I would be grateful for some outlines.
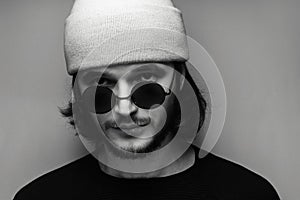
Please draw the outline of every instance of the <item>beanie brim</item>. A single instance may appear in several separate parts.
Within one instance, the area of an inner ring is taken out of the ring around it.
[[[68,54],[67,60],[68,66],[68,73],[71,75],[77,72],[78,70],[97,67],[106,67],[110,65],[146,62],[160,62],[183,61],[188,61],[188,48],[185,36],[184,34],[174,31],[164,29],[152,28],[145,28],[147,29],[142,29],[126,32],[107,39],[102,43],[90,50],[88,54],[83,57],[77,54]]]

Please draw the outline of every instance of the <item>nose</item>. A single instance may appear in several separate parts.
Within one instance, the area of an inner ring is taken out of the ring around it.
[[[114,108],[115,113],[117,113],[121,115],[128,116],[137,110],[136,106],[131,102],[130,98],[126,98],[128,99],[117,99]]]
[[[134,112],[136,112],[137,108],[131,101],[130,94],[131,91],[130,90],[131,88],[125,83],[123,83],[119,81],[120,82],[117,88],[117,90],[115,94],[118,98],[116,98],[116,100],[115,105],[113,109],[115,113],[117,113],[121,115],[128,116]],[[124,97],[128,97],[129,98],[124,98]]]

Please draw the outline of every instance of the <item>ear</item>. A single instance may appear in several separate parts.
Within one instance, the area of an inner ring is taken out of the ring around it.
[[[183,68],[182,66],[181,77],[180,75],[179,86],[180,90],[182,90],[184,84],[186,71],[184,66]]]
[[[71,90],[71,102],[74,103],[75,102],[75,98],[73,88]]]

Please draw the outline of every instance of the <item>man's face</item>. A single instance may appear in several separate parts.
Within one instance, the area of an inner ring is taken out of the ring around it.
[[[142,108],[138,105],[132,102],[132,94],[137,88],[137,84],[148,82],[154,82],[160,84],[165,93],[176,90],[175,72],[172,64],[152,63],[144,63],[142,64],[136,64],[112,66],[105,69],[94,69],[86,70],[77,82],[82,93],[89,87],[94,86],[101,86],[110,89],[117,98],[114,99],[110,110],[96,115],[97,119],[94,123],[99,123],[105,135],[112,144],[126,151],[144,153],[153,151],[169,142],[173,137],[168,126],[175,126],[171,122],[178,113],[174,112],[175,102],[172,95],[166,95],[164,100],[160,106],[148,109]],[[99,102],[95,102],[95,104],[101,103],[101,96]]]

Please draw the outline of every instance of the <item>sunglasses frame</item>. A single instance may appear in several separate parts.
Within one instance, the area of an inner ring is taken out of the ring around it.
[[[131,91],[130,95],[129,95],[126,97],[120,97],[116,95],[115,94],[113,90],[108,87],[99,85],[89,87],[83,92],[81,97],[85,97],[85,93],[89,88],[94,87],[96,88],[95,93],[96,95],[96,91],[98,87],[102,87],[111,91],[112,97],[114,103],[108,111],[104,112],[97,112],[95,106],[95,103],[93,103],[94,106],[88,106],[85,104],[84,104],[90,112],[98,114],[104,114],[110,112],[115,105],[116,103],[116,99],[126,99],[130,98],[130,101],[139,108],[144,109],[152,109],[156,108],[161,105],[162,105],[165,100],[166,96],[170,95],[171,93],[171,89],[169,88],[167,92],[165,91],[164,87],[160,84],[156,82],[152,81],[142,81],[144,82],[137,83],[133,88]],[[155,104],[153,105],[158,105],[150,108],[145,108],[137,104],[132,98],[132,97],[136,91],[137,90],[141,87],[149,84],[154,84],[159,86],[163,92],[164,96],[161,103],[159,104]],[[172,87],[173,83],[174,77],[173,78],[170,87]],[[95,95],[94,97],[96,98]],[[80,98],[83,99],[85,98]],[[95,100],[93,101],[95,102]],[[91,108],[92,107],[94,108]]]

